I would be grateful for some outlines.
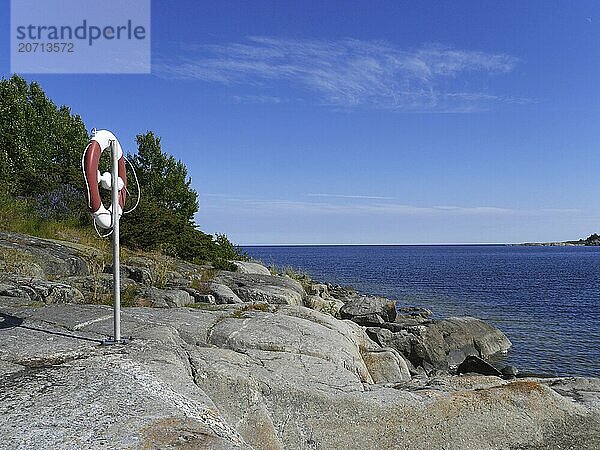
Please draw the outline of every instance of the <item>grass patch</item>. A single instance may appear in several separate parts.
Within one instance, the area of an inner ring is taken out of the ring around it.
[[[273,305],[269,304],[265,302],[258,303],[246,303],[240,308],[231,313],[229,317],[231,318],[242,319],[250,317],[245,313],[253,311],[270,312],[272,313],[276,311],[277,308]]]
[[[139,306],[138,298],[141,292],[138,286],[132,285],[127,285],[122,289],[121,294],[121,307],[128,307]]]
[[[166,287],[170,278],[176,267],[176,259],[158,251],[153,251],[133,250],[122,248],[122,264],[130,264],[134,266],[142,266],[150,269],[151,277],[151,285],[161,289]]]
[[[211,292],[209,287],[209,283],[214,280],[214,279],[219,272],[219,270],[212,268],[208,269],[204,269],[196,273],[192,279],[190,287],[195,290],[202,294],[210,294]]]
[[[12,247],[0,247],[0,270],[22,276],[30,276],[35,275],[35,271],[32,265],[35,264],[35,259],[29,253]]]
[[[312,278],[304,271],[294,268],[290,266],[283,267],[279,267],[273,264],[269,264],[268,268],[272,275],[287,276],[292,279],[299,282],[303,287],[306,290],[313,282]]]

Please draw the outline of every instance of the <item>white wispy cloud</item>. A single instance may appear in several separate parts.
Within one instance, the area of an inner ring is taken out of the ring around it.
[[[236,103],[266,104],[277,104],[282,103],[286,100],[278,96],[262,95],[233,95],[232,98]]]
[[[239,101],[282,102],[281,95],[273,95],[274,85],[282,83],[302,90],[313,101],[338,108],[372,107],[408,111],[471,111],[485,108],[494,103],[523,103],[529,100],[488,92],[487,85],[489,75],[510,73],[520,61],[516,57],[506,54],[453,48],[430,44],[414,49],[403,49],[383,41],[364,41],[353,39],[328,40],[286,39],[271,37],[249,37],[242,43],[229,43],[213,45],[187,45],[171,58],[157,55],[153,68],[154,74],[167,78],[190,79],[229,85],[234,89],[244,87],[245,93],[233,95]],[[472,87],[468,90],[463,89],[464,85]]]
[[[383,196],[359,195],[332,194],[329,193],[309,193],[305,196],[312,197],[324,197],[329,198],[352,199],[357,199],[378,200],[393,200],[397,198],[393,197]]]
[[[202,203],[201,209],[224,209],[230,211],[255,213],[260,215],[277,213],[296,214],[315,214],[322,215],[326,214],[347,215],[363,214],[376,215],[407,216],[498,216],[533,217],[581,214],[582,210],[574,209],[547,208],[531,209],[521,209],[481,205],[483,206],[465,206],[443,205],[422,206],[408,205],[393,201],[381,201],[394,198],[390,197],[348,196],[330,196],[342,199],[356,199],[356,202],[348,201],[339,202],[331,201],[301,201],[281,199],[258,199],[212,194],[201,194],[200,197],[214,197],[216,201],[210,201],[206,204]],[[370,199],[375,201],[360,201]]]

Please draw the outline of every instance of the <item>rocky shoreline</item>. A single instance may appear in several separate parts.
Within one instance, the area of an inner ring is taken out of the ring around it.
[[[500,330],[474,317],[454,317],[434,321],[429,310],[397,304],[383,297],[361,295],[347,288],[271,274],[267,268],[257,263],[237,262],[237,272],[220,271],[180,261],[145,255],[127,255],[122,271],[123,295],[122,330],[134,339],[125,347],[102,347],[98,342],[111,333],[112,315],[109,305],[111,284],[110,266],[101,252],[88,246],[0,232],[0,431],[4,437],[0,448],[184,448],[327,449],[331,448],[530,449],[561,448],[585,449],[600,448],[600,380],[591,378],[555,378],[521,377],[513,367],[494,368],[489,359],[510,349],[511,343]]]

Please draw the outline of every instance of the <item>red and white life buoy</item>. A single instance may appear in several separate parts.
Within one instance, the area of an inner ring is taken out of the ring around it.
[[[114,135],[109,130],[98,130],[88,144],[84,152],[82,163],[84,177],[86,181],[88,200],[88,206],[93,216],[95,222],[100,228],[108,229],[112,227],[112,220],[111,216],[112,208],[112,204],[107,210],[104,206],[101,199],[99,189],[99,183],[106,189],[111,189],[112,181],[111,175],[108,171],[101,175],[98,169],[99,160],[103,152],[110,148],[110,141],[115,141],[117,147],[118,165],[118,197],[119,201],[118,214],[120,218],[123,213],[123,209],[125,204],[127,179],[126,172],[125,159],[120,144]]]

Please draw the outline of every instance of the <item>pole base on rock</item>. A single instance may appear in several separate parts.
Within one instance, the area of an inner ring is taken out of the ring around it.
[[[129,343],[131,339],[132,338],[124,338],[117,340],[116,341],[113,337],[103,340],[101,343],[102,346],[119,345],[125,345]]]

